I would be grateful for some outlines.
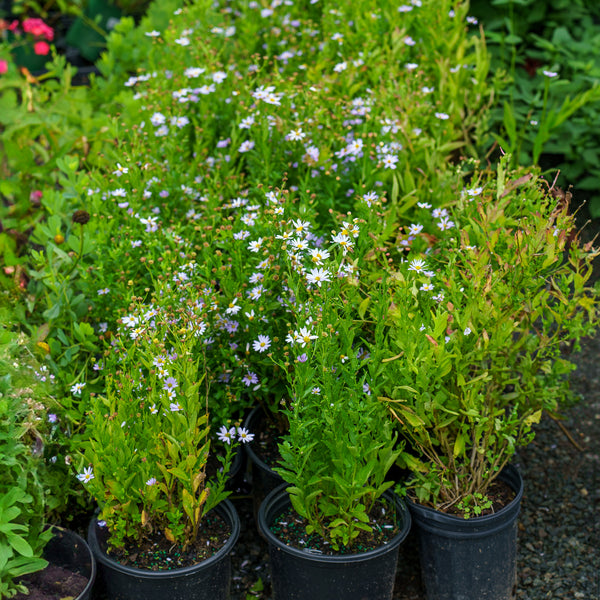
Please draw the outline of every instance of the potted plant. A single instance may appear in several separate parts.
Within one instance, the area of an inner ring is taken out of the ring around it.
[[[547,182],[530,172],[507,173],[502,159],[496,177],[489,173],[474,174],[469,189],[464,189],[453,205],[435,212],[433,222],[418,233],[407,259],[388,268],[391,304],[387,319],[388,337],[379,344],[388,346],[382,374],[382,396],[408,444],[399,462],[410,471],[411,478],[402,486],[407,492],[412,515],[420,535],[422,569],[429,599],[456,599],[466,597],[502,599],[513,597],[516,579],[516,525],[523,482],[510,463],[517,449],[533,440],[533,426],[544,412],[555,413],[569,395],[567,374],[574,368],[563,352],[591,332],[597,320],[595,291],[585,287],[596,252],[590,244],[581,247],[569,207],[549,192]]]
[[[45,481],[47,473],[43,456],[48,424],[54,420],[55,415],[46,409],[47,392],[38,378],[44,371],[37,363],[27,345],[28,341],[24,336],[18,336],[5,326],[0,328],[0,370],[3,374],[0,378],[0,462],[2,466],[0,476],[0,598],[26,598],[42,589],[51,589],[59,594],[82,600],[89,598],[95,577],[95,564],[87,545],[77,534],[62,528],[47,525],[48,507],[50,500]]]
[[[398,550],[410,527],[410,518],[404,502],[387,490],[394,484],[385,478],[401,452],[384,406],[377,398],[377,361],[367,354],[357,324],[360,293],[357,284],[357,268],[349,261],[348,246],[355,245],[360,226],[358,220],[350,221],[353,234],[335,233],[329,247],[312,244],[301,252],[290,242],[286,252],[290,268],[286,280],[295,300],[288,338],[289,349],[283,364],[289,375],[289,398],[285,412],[290,428],[279,445],[281,460],[276,470],[286,483],[271,492],[259,508],[259,527],[269,543],[274,596],[280,598],[326,597],[383,599],[392,597]]]
[[[207,473],[212,443],[203,356],[211,340],[208,325],[213,304],[210,288],[194,285],[180,276],[178,285],[162,280],[146,304],[136,298],[105,356],[106,394],[92,399],[79,477],[98,503],[101,513],[90,523],[88,534],[90,545],[99,563],[101,579],[111,597],[128,598],[152,597],[191,598],[228,598],[230,583],[230,555],[239,533],[239,520],[224,488],[234,446],[251,438],[245,430],[224,425],[217,434],[227,451],[217,459],[223,464],[211,478]],[[194,264],[186,266],[188,274],[192,273]]]

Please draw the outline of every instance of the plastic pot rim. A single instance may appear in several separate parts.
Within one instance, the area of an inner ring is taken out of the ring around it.
[[[261,504],[258,515],[258,527],[269,543],[278,549],[294,557],[317,563],[329,564],[358,563],[380,556],[397,548],[405,539],[411,529],[411,515],[404,501],[396,494],[386,491],[383,495],[387,500],[393,502],[397,510],[397,518],[402,519],[402,525],[398,533],[390,540],[377,548],[364,552],[339,555],[328,555],[314,553],[287,545],[270,531],[266,516],[267,512],[273,503],[283,500],[284,496],[288,498],[286,506],[290,503],[286,489],[290,484],[284,483],[270,492]]]
[[[81,544],[81,547],[86,549],[89,555],[90,559],[91,568],[87,584],[81,592],[74,600],[79,600],[91,594],[91,590],[95,583],[97,566],[95,558],[90,546],[79,534],[69,529],[56,525],[49,525],[52,531],[56,530],[67,534],[69,537],[74,538]],[[48,560],[47,556],[45,560]]]
[[[279,474],[275,471],[257,455],[253,448],[253,443],[244,444],[244,448],[251,461],[256,464],[262,469],[270,473],[275,477],[281,478]],[[244,422],[244,428],[245,428],[252,432],[251,424],[257,417],[259,413],[264,413],[262,406],[256,406],[248,415]]]
[[[459,516],[448,514],[430,507],[424,506],[407,497],[406,501],[414,521],[421,527],[429,531],[434,531],[440,535],[444,533],[443,529],[444,525],[456,530],[451,533],[452,537],[473,537],[479,535],[489,535],[505,527],[510,526],[510,522],[519,515],[524,488],[523,480],[519,470],[514,465],[507,465],[498,477],[512,488],[516,495],[510,503],[503,507],[497,512],[488,515],[472,517],[468,519]],[[431,527],[426,523],[432,523]]]
[[[234,506],[230,500],[226,499],[213,509],[222,514],[229,523],[232,531],[225,545],[210,557],[196,564],[176,569],[155,571],[127,566],[109,557],[100,547],[95,531],[98,520],[96,517],[92,518],[88,527],[88,541],[91,550],[102,564],[114,570],[127,575],[144,579],[154,580],[171,579],[178,577],[185,577],[210,568],[221,560],[231,552],[239,536],[240,530],[240,521]]]

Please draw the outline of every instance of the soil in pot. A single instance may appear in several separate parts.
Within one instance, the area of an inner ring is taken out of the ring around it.
[[[23,576],[20,580],[29,590],[29,594],[17,594],[12,600],[89,600],[96,576],[96,565],[88,545],[79,535],[72,531],[53,525],[52,529],[53,535],[44,549],[43,556],[49,563],[46,568],[40,571]]]
[[[342,545],[338,551],[333,550],[328,542],[315,533],[308,535],[306,531],[307,522],[303,517],[299,516],[293,508],[289,507],[277,517],[269,528],[273,534],[288,546],[294,547],[302,550],[316,552],[327,555],[341,555],[371,551],[386,544],[398,533],[399,529],[394,509],[389,507],[389,503],[377,502],[372,510],[370,524],[373,528],[372,532],[361,531],[350,549],[345,549]]]
[[[491,483],[486,493],[487,497],[492,504],[488,507],[482,508],[481,512],[475,515],[470,516],[484,516],[494,514],[498,512],[513,501],[516,496],[516,492],[504,481],[497,479]],[[455,505],[445,514],[455,515],[461,517],[465,517],[465,511]],[[415,501],[414,497],[412,500]]]
[[[13,597],[13,600],[62,600],[66,598],[77,598],[84,590],[88,583],[88,578],[78,573],[63,567],[49,564],[44,570],[22,577],[21,582],[27,586],[29,593],[24,595],[20,593]]]
[[[165,538],[163,534],[158,532],[143,544],[131,547],[126,546],[108,553],[108,532],[106,527],[96,527],[96,533],[101,550],[113,559],[123,565],[140,569],[155,571],[179,569],[196,564],[211,557],[223,547],[231,535],[231,527],[218,513],[211,513],[202,520],[202,526],[195,544],[184,551]]]

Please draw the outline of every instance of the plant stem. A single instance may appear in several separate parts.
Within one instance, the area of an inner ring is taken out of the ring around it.
[[[78,253],[77,257],[71,267],[68,271],[65,276],[66,280],[71,274],[77,265],[83,253],[84,237],[83,225],[81,223],[80,228],[81,228],[80,241],[79,253]]]

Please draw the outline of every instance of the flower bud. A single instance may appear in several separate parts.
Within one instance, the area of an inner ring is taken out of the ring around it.
[[[78,210],[73,214],[72,219],[72,221],[79,224],[84,225],[90,220],[90,216],[88,212],[84,210]]]
[[[59,233],[54,236],[54,242],[57,244],[62,244],[65,240],[64,236],[61,234]]]

